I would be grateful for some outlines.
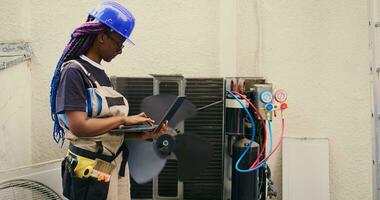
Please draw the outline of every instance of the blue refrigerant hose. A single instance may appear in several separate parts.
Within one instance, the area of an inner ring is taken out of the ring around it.
[[[227,94],[228,93],[235,98],[245,111],[246,112],[248,116],[252,126],[251,131],[251,140],[249,144],[238,160],[235,165],[235,169],[240,172],[245,173],[252,172],[258,169],[265,164],[266,164],[267,160],[266,160],[258,166],[252,169],[243,170],[239,168],[239,164],[244,156],[246,155],[252,145],[254,141],[255,133],[255,124],[253,119],[252,116],[248,110],[238,97],[231,92],[230,90],[226,90]]]

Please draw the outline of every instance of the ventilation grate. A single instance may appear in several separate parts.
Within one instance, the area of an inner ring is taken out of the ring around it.
[[[198,135],[205,137],[212,146],[214,154],[210,161],[207,169],[202,172],[200,176],[190,181],[184,182],[184,199],[189,200],[221,200],[223,192],[223,154],[222,150],[223,146],[222,142],[223,124],[223,104],[219,103],[198,112],[197,117],[187,120],[185,123],[185,132]],[[224,95],[223,88],[223,79],[205,79],[187,79],[186,86],[186,97],[198,108],[200,108],[222,100]]]
[[[115,89],[128,99],[129,106],[130,110],[128,115],[134,115],[140,113],[140,103],[144,98],[153,94],[153,78],[126,78],[112,77],[111,80],[113,83]],[[144,184],[137,184],[131,177],[131,197],[134,199],[142,199],[146,198],[151,199],[153,195],[152,189],[152,185],[153,185],[152,181]]]
[[[14,180],[8,181],[0,184],[0,199],[13,200],[62,200],[57,193],[47,186],[41,183],[35,181],[23,179],[16,179]]]
[[[189,200],[221,200],[223,193],[223,155],[222,150],[223,146],[222,142],[223,124],[223,104],[219,103],[198,112],[197,116],[184,122],[184,132],[187,134],[193,134],[200,135],[206,138],[213,148],[214,153],[207,169],[203,171],[200,176],[190,181],[184,182],[184,199]],[[222,100],[224,95],[223,90],[223,79],[219,78],[202,78],[198,79],[186,79],[186,97],[198,108],[200,108]],[[130,107],[130,114],[138,114],[142,99],[153,94],[153,78],[123,78],[119,77],[112,80],[116,89],[127,97]],[[169,159],[158,179],[158,195],[169,197],[177,196],[177,162]],[[152,182],[146,184],[138,185],[132,179],[131,184],[131,195],[133,199],[152,198]],[[178,87],[177,83],[169,82],[161,82],[160,87],[160,94],[178,94]]]

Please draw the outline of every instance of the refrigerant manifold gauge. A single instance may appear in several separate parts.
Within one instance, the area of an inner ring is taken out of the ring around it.
[[[281,90],[277,90],[275,93],[275,100],[280,103],[282,103],[286,101],[287,99],[287,94],[284,90],[280,89]]]
[[[269,91],[265,91],[260,94],[260,99],[263,103],[268,104],[266,103],[271,103],[273,99],[273,96],[271,92]]]

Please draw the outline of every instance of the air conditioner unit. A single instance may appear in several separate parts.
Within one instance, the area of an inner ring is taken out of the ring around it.
[[[152,199],[157,200],[230,200],[232,197],[232,173],[233,169],[230,148],[232,144],[230,139],[236,137],[228,134],[225,129],[226,127],[225,117],[226,91],[227,84],[233,80],[237,80],[237,83],[244,83],[238,87],[244,87],[252,102],[259,103],[257,99],[262,89],[271,88],[271,84],[266,83],[264,78],[260,77],[206,78],[185,78],[180,75],[153,75],[153,78],[148,78],[112,77],[111,80],[116,90],[126,96],[130,105],[130,114],[138,114],[140,111],[140,104],[145,97],[158,94],[184,95],[197,107],[198,111],[197,116],[185,121],[181,131],[185,133],[189,133],[199,135],[205,137],[212,146],[214,153],[207,168],[197,177],[190,181],[180,182],[177,178],[177,163],[176,159],[169,159],[161,173],[149,183],[140,185],[131,180],[131,195],[133,199],[144,200]],[[267,167],[261,167],[256,176],[260,186],[253,196],[258,200],[265,200],[267,196]],[[257,133],[262,136],[264,133],[263,128],[259,122],[256,123],[258,129]],[[256,141],[261,146],[263,141]]]
[[[27,200],[32,199],[45,200],[57,200],[66,199],[62,196],[61,179],[61,159],[59,160],[53,160],[48,162],[36,164],[8,170],[0,171],[0,199],[15,200],[25,199]]]
[[[140,111],[140,104],[143,98],[156,94],[162,94],[185,95],[197,108],[208,107],[198,112],[197,117],[186,120],[183,125],[183,132],[204,136],[212,146],[214,153],[208,166],[199,177],[195,177],[192,181],[180,182],[177,178],[177,161],[174,159],[169,159],[161,173],[152,181],[148,183],[140,185],[131,180],[131,195],[133,199],[151,199],[155,200],[160,199],[167,199],[219,200],[223,199],[223,116],[224,78],[185,78],[180,75],[167,76],[161,75],[153,75],[153,78],[144,78],[112,77],[111,80],[116,90],[122,93],[128,99],[130,110],[130,114],[138,114]],[[212,103],[219,102],[216,104]]]

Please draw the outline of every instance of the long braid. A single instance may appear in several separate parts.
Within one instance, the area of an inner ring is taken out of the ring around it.
[[[58,117],[55,109],[57,88],[58,88],[62,63],[70,59],[75,52],[76,49],[78,49],[78,45],[82,44],[83,39],[79,38],[80,39],[74,39],[71,41],[71,45],[68,46],[68,49],[65,49],[66,51],[61,57],[56,67],[53,78],[51,82],[51,89],[50,96],[51,108],[52,118],[54,122],[53,131],[53,138],[56,143],[59,143],[60,139],[62,139],[62,143],[63,145],[64,135],[64,129],[60,125],[58,122]]]
[[[76,29],[74,31],[71,35],[71,39],[66,46],[56,66],[53,77],[52,76],[50,95],[50,103],[51,113],[52,119],[54,123],[52,132],[53,140],[58,144],[61,140],[63,146],[65,132],[63,128],[59,123],[58,116],[56,110],[56,100],[57,90],[59,86],[62,64],[67,61],[77,58],[88,50],[92,44],[95,38],[97,33],[106,31],[110,28],[101,23],[94,21],[93,22],[93,18],[89,17],[86,22]]]

